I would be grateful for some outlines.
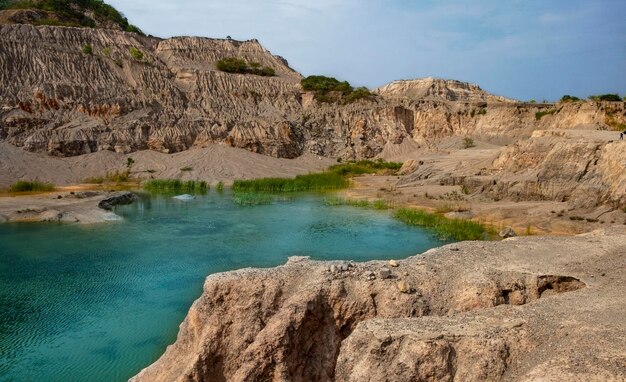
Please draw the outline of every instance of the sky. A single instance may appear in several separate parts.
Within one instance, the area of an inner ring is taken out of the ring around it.
[[[394,80],[418,78],[427,76],[472,82],[493,93],[521,100],[556,100],[566,93],[583,98],[593,94],[616,93],[626,96],[626,0],[321,0],[108,0],[132,22],[145,32],[159,37],[196,36],[245,40],[256,38],[273,53],[285,57],[293,68],[304,75],[325,75],[348,81],[353,85],[374,88]]]

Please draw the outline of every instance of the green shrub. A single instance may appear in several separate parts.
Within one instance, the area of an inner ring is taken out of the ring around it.
[[[341,103],[348,104],[363,99],[371,99],[375,96],[366,87],[360,87],[355,89],[346,81],[342,82],[332,77],[313,75],[314,76],[309,76],[301,80],[302,90],[314,92],[315,98],[318,102],[327,103]]]
[[[622,98],[617,94],[603,94],[599,95],[595,95],[589,96],[589,100],[600,101],[621,102]]]
[[[138,61],[142,61],[144,58],[144,53],[140,50],[135,47],[131,47],[129,50],[130,54],[132,58]]]
[[[560,100],[560,102],[573,102],[580,101],[580,98],[574,96],[568,95],[564,95]]]
[[[84,54],[92,55],[91,54],[93,53],[93,49],[91,44],[85,44],[82,50]]]
[[[143,184],[143,188],[148,191],[158,193],[175,193],[179,192],[196,193],[206,193],[209,189],[209,185],[204,181],[183,181],[176,179],[156,179],[147,181]]]
[[[96,20],[100,22],[111,22],[117,25],[124,31],[136,33],[143,35],[143,32],[136,26],[129,24],[128,20],[118,11],[115,8],[101,0],[24,0],[20,1],[2,0],[0,3],[0,10],[5,9],[26,9],[33,8],[55,13],[62,21],[54,19],[44,19],[33,22],[33,25],[48,25],[69,26],[88,27],[92,28],[96,26]],[[90,12],[94,18],[85,15]]]
[[[216,62],[216,68],[221,71],[229,73],[248,74],[252,74],[262,76],[275,76],[276,74],[274,69],[269,67],[261,67],[260,63],[256,62],[249,64],[244,60],[232,57],[227,57]]]
[[[246,62],[243,60],[231,57],[227,57],[218,61],[216,64],[217,69],[224,72],[233,73],[245,73],[247,66]]]
[[[222,193],[224,190],[224,183],[221,181],[220,180],[217,184],[216,188],[217,192]]]
[[[55,186],[50,183],[44,183],[37,181],[18,181],[13,184],[9,187],[9,192],[46,192],[55,190]]]
[[[395,217],[407,224],[418,226],[433,230],[441,237],[445,239],[466,240],[482,240],[487,239],[489,229],[484,225],[475,221],[463,220],[449,219],[439,215],[426,212],[421,210],[403,208],[396,211]]]

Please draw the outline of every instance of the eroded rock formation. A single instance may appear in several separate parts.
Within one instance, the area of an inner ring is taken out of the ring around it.
[[[273,269],[250,269],[208,276],[203,294],[193,305],[180,329],[177,340],[155,364],[142,371],[133,381],[414,381],[474,381],[531,380],[549,364],[548,378],[574,370],[590,380],[618,379],[626,375],[623,365],[626,338],[620,333],[622,300],[612,300],[624,291],[625,283],[616,281],[626,264],[622,255],[626,249],[626,231],[621,227],[571,238],[513,238],[500,242],[469,242],[454,244],[389,265],[382,262],[356,264],[315,262],[304,258],[293,258],[284,266]]]
[[[626,121],[624,104],[582,103],[562,105],[521,104],[488,93],[473,85],[457,81],[429,79],[395,82],[377,90],[379,96],[347,105],[317,103],[310,94],[303,93],[299,84],[301,76],[290,68],[283,58],[271,54],[254,39],[246,42],[190,37],[179,37],[164,40],[110,29],[87,29],[13,24],[0,27],[0,139],[27,150],[58,156],[73,156],[104,150],[126,153],[148,149],[169,153],[220,143],[275,157],[294,158],[306,153],[348,159],[370,158],[380,154],[386,145],[412,141],[424,146],[441,137],[472,135],[496,142],[509,143],[520,137],[528,137],[536,128],[571,127],[582,124],[603,128]],[[275,69],[277,77],[222,73],[214,68],[219,59],[232,56]],[[534,116],[539,110],[552,112],[539,120]],[[86,45],[91,46],[92,54],[82,52]]]

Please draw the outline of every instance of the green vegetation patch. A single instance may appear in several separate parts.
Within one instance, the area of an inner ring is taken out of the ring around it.
[[[580,98],[574,96],[568,95],[564,95],[560,100],[560,102],[564,103],[567,102],[573,102],[580,101]]]
[[[209,186],[207,182],[194,180],[188,181],[184,181],[177,179],[155,179],[144,182],[143,186],[144,190],[155,193],[176,193],[180,192],[193,193],[198,193],[200,194],[208,192]]]
[[[315,191],[346,188],[349,184],[348,180],[340,174],[335,172],[324,172],[297,176],[294,178],[265,178],[249,180],[239,180],[234,182],[232,188],[234,192],[286,192]]]
[[[228,57],[217,61],[216,66],[218,70],[229,73],[250,74],[262,76],[275,76],[276,74],[274,69],[270,67],[262,67],[259,62],[255,62],[249,63],[244,60],[232,57]]]
[[[135,47],[131,47],[129,50],[131,57],[137,61],[142,61],[144,58],[144,53],[140,50]]]
[[[443,216],[427,212],[422,210],[403,208],[398,210],[394,213],[396,218],[407,224],[426,228],[432,230],[445,239],[466,240],[484,240],[488,238],[490,231],[484,224],[468,220],[449,219]]]
[[[45,19],[33,24],[48,25],[71,26],[89,27],[92,28],[96,26],[96,21],[101,22],[112,22],[119,26],[124,31],[136,33],[143,35],[143,32],[137,27],[129,23],[126,17],[112,6],[101,0],[6,0],[0,2],[0,10],[9,9],[38,9],[54,13],[62,20]],[[93,19],[85,14],[88,12],[93,14]]]
[[[362,99],[373,99],[374,95],[365,87],[354,88],[346,81],[340,81],[332,77],[315,75],[313,76],[309,76],[301,80],[302,90],[314,92],[316,101],[327,103],[340,103],[347,104],[355,102]]]
[[[89,55],[93,54],[93,48],[91,44],[85,44],[82,50],[84,54],[88,54]]]
[[[617,94],[602,94],[598,95],[595,95],[589,96],[589,99],[595,101],[601,101],[618,102],[622,102],[622,98]]]
[[[238,180],[233,183],[233,191],[238,192],[288,192],[317,191],[339,189],[345,188],[349,186],[348,176],[377,173],[393,173],[401,168],[402,164],[393,162],[362,160],[364,161],[349,162],[332,166],[325,172],[296,176],[295,178],[265,178],[249,180]]]
[[[385,172],[393,174],[402,167],[402,163],[396,162],[388,162],[381,160],[371,161],[373,160],[363,160],[359,161],[352,161],[340,164],[334,165],[329,168],[329,171],[336,172],[343,175],[357,175],[364,174],[383,173]]]
[[[232,197],[233,202],[239,205],[245,206],[268,205],[273,203],[273,199],[272,196],[266,193],[248,192],[236,192]]]
[[[536,120],[538,121],[543,117],[547,115],[552,115],[558,112],[560,110],[556,109],[552,109],[548,110],[545,110],[536,112],[535,115]]]
[[[55,190],[55,186],[50,183],[45,183],[37,181],[17,181],[9,187],[9,192],[46,192]]]

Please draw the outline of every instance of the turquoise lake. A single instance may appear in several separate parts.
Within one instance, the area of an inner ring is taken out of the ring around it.
[[[124,221],[85,226],[58,224],[0,224],[0,381],[125,381],[156,360],[176,337],[179,327],[193,301],[200,296],[204,280],[208,274],[247,267],[270,267],[284,264],[289,256],[307,256],[322,260],[341,259],[359,261],[407,257],[446,243],[428,233],[395,220],[388,212],[324,205],[323,196],[306,194],[291,198],[279,198],[270,206],[239,206],[233,203],[228,192],[221,195],[213,192],[187,202],[165,197],[145,197],[133,205],[118,207],[115,211]]]

